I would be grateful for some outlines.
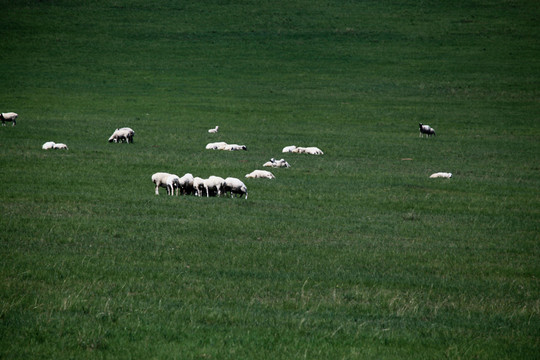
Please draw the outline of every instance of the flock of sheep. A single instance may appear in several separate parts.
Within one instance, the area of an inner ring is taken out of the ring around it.
[[[159,196],[159,187],[166,188],[167,195],[193,195],[201,197],[220,196],[230,194],[231,198],[236,196],[248,198],[248,194],[247,186],[240,179],[232,177],[223,178],[218,176],[211,176],[206,179],[198,177],[194,177],[191,173],[187,173],[181,177],[175,174],[171,174],[166,172],[157,172],[150,177],[155,186],[155,194]],[[211,150],[221,150],[232,151],[247,150],[246,145],[228,144],[224,142],[214,142],[206,145],[206,149]],[[315,147],[296,147],[295,145],[286,147],[281,151],[319,155],[324,154],[321,150]],[[246,178],[258,178],[275,179],[275,176],[270,171],[262,170],[255,170],[245,175]],[[262,166],[266,167],[290,167],[290,164],[284,159],[278,159],[272,158]],[[219,126],[208,130],[209,133],[214,134],[218,132]]]

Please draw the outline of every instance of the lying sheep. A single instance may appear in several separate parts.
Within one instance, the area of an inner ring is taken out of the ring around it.
[[[230,192],[232,198],[235,194],[239,194],[241,198],[245,193],[245,200],[248,197],[247,188],[244,183],[240,180],[236,178],[231,177],[227,177],[224,181],[223,186],[223,192],[225,193]]]
[[[132,128],[127,127],[123,127],[125,128],[116,129],[111,136],[108,141],[117,143],[118,142],[122,142],[133,143],[133,138],[135,133]]]
[[[194,189],[193,182],[194,182],[194,178],[192,174],[188,173],[187,173],[179,179],[180,185],[180,193],[183,194],[192,194]]]
[[[286,161],[284,159],[276,160],[273,158],[271,158],[270,161],[267,162],[262,165],[265,167],[290,167],[290,164]]]
[[[53,145],[53,149],[61,149],[68,150],[68,148],[66,144],[60,143],[56,143]]]
[[[285,153],[290,152],[294,152],[292,151],[297,148],[296,147],[295,145],[290,145],[292,146],[287,146],[282,149],[282,152]]]
[[[424,133],[427,137],[433,136],[431,135],[435,136],[435,130],[428,125],[424,125],[421,123],[419,123],[419,132],[420,130],[419,136],[422,137],[423,137]]]
[[[5,122],[8,121],[8,122],[12,122],[12,126],[15,126],[16,124],[16,120],[18,116],[18,114],[14,112],[7,112],[5,113],[0,113],[0,119],[2,122],[2,126],[6,126]]]
[[[159,190],[158,192],[159,187],[162,187],[167,189],[167,179],[171,174],[163,172],[159,172],[152,175],[152,181],[155,185],[155,194],[159,196]]]
[[[324,153],[319,148],[315,147],[298,147],[294,149],[290,152],[297,153],[302,153],[314,155],[323,155]]]
[[[438,172],[431,175],[430,174],[430,178],[450,178],[452,177],[452,173],[444,172]]]
[[[216,128],[210,129],[209,128],[208,133],[217,133],[219,128],[219,126],[214,127]]]
[[[55,142],[50,141],[48,142],[47,142],[42,145],[42,149],[47,150],[52,149],[54,148]]]
[[[223,150],[227,144],[228,143],[222,142],[213,142],[215,143],[210,143],[206,145],[206,149],[219,150]]]
[[[274,179],[275,177],[271,172],[263,170],[254,170],[254,171],[250,173],[245,175],[246,178],[263,178]]]
[[[223,150],[230,151],[247,150],[247,147],[244,145],[231,144],[227,144],[223,149]]]
[[[178,192],[180,187],[180,179],[177,175],[173,174],[172,174],[167,177],[165,182],[166,182],[167,195],[173,196],[176,189],[176,196],[178,196]]]
[[[217,192],[217,196],[220,196],[223,191],[224,179],[220,177],[216,176],[211,176],[207,179],[203,179],[203,185],[206,192],[206,196],[209,197],[211,192]]]

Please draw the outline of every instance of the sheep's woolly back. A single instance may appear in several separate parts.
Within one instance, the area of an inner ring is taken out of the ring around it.
[[[452,177],[452,173],[446,172],[438,172],[431,175],[430,174],[430,178],[450,178]]]

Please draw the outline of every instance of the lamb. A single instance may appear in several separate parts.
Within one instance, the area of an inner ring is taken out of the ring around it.
[[[227,144],[228,143],[222,142],[213,142],[215,143],[210,143],[206,145],[206,149],[219,150],[223,150]]]
[[[114,142],[116,143],[122,141],[122,142],[133,143],[133,137],[135,133],[132,128],[125,127],[124,128],[116,129],[111,136],[108,141],[110,142]]]
[[[15,126],[16,124],[16,120],[18,116],[18,114],[14,112],[7,112],[5,113],[0,113],[0,119],[2,122],[2,126],[6,126],[5,122],[8,121],[8,122],[12,122],[12,126]]]
[[[227,177],[224,181],[223,189],[224,193],[229,192],[230,192],[232,198],[235,194],[239,194],[241,198],[245,193],[245,200],[248,197],[247,188],[244,183],[240,180],[236,178],[231,177]]]
[[[167,189],[167,182],[166,184],[167,179],[171,174],[163,172],[158,172],[152,175],[152,181],[155,185],[155,194],[159,196],[159,190],[158,192],[159,187],[162,187]]]
[[[286,161],[284,159],[276,160],[273,158],[271,158],[270,161],[267,162],[262,165],[265,167],[290,167],[290,164]]]
[[[180,187],[180,179],[177,175],[173,174],[170,174],[166,179],[166,184],[167,194],[171,196],[173,196],[176,189],[176,196],[178,196],[178,192]]]
[[[290,145],[292,146],[287,146],[282,149],[282,152],[285,153],[290,152],[294,152],[292,151],[297,148],[296,147],[295,145]]]
[[[210,133],[217,133],[219,128],[219,126],[214,127],[216,128],[210,129],[207,131]]]
[[[424,125],[421,123],[419,123],[419,129],[420,131],[419,136],[422,137],[425,133],[427,137],[433,136],[431,135],[435,136],[435,130],[428,125]]]
[[[56,143],[53,145],[53,149],[61,149],[68,150],[68,148],[66,144],[60,143]]]
[[[232,151],[243,150],[247,150],[247,147],[244,145],[231,144],[227,144],[223,149],[223,150]]]
[[[444,172],[438,172],[431,175],[430,174],[430,178],[450,178],[452,177],[452,173]]]
[[[216,176],[211,176],[207,179],[203,179],[203,185],[206,192],[206,196],[209,197],[211,191],[217,191],[217,196],[221,195],[223,189],[224,179],[220,177]]]
[[[254,171],[250,173],[245,175],[246,178],[263,178],[274,179],[275,177],[271,172],[263,170],[254,170]]]
[[[192,174],[188,173],[187,173],[179,179],[180,187],[180,193],[183,194],[192,194],[194,190],[193,181],[194,183],[194,178]]]
[[[42,145],[42,149],[46,150],[53,149],[55,144],[54,142],[50,141],[48,142],[47,142]]]

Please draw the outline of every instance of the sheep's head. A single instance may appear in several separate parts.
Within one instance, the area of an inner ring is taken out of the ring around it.
[[[247,147],[244,145],[243,144],[242,149],[247,151]]]

